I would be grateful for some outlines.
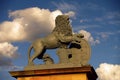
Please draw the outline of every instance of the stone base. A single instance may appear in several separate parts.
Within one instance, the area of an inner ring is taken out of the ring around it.
[[[80,67],[66,68],[49,69],[37,70],[32,70],[18,71],[10,71],[11,76],[17,78],[17,80],[95,80],[97,79],[97,75],[94,70],[93,67],[89,66],[85,66],[87,67]]]
[[[44,65],[45,64],[41,65],[37,65],[25,66],[24,70],[37,70],[50,69],[55,69],[60,68],[58,69],[65,68],[69,68],[78,67],[82,67],[82,65],[80,64],[66,63],[62,63],[64,64],[50,64],[46,65],[48,64]]]

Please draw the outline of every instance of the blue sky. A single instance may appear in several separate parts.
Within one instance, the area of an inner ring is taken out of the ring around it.
[[[101,67],[106,66],[114,66],[115,70],[119,70],[120,66],[120,42],[119,44],[120,38],[120,7],[119,5],[120,1],[118,0],[66,0],[53,0],[49,1],[45,0],[0,0],[0,79],[6,78],[4,79],[9,80],[16,80],[10,76],[8,72],[10,70],[19,70],[23,69],[23,67],[27,65],[27,50],[33,40],[37,38],[47,34],[49,32],[54,28],[54,21],[55,17],[59,14],[66,14],[70,15],[71,22],[73,29],[74,32],[81,32],[86,35],[86,40],[88,40],[91,45],[91,57],[89,63],[97,70],[98,74],[101,69]],[[53,57],[56,62],[58,61],[57,57],[55,54],[55,50],[48,50],[50,51],[46,51]],[[99,79],[110,80],[109,78],[105,79],[100,77]],[[36,60],[37,63],[41,61],[37,60]],[[106,75],[110,77],[112,75]],[[119,80],[117,79],[111,79],[114,80]],[[118,74],[118,72],[116,76],[120,75]],[[115,67],[118,66],[118,68]]]

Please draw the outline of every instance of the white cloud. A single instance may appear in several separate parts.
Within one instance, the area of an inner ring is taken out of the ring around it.
[[[118,25],[120,25],[120,21],[118,20],[111,20],[113,21],[108,21],[109,24]]]
[[[118,45],[120,44],[116,45],[115,44],[114,49],[120,50],[120,45]]]
[[[17,56],[18,58],[17,49],[18,51],[18,47],[16,47],[11,44],[7,42],[2,42],[4,43],[0,43],[0,71],[3,70],[7,70],[5,71],[11,70],[15,70],[22,69],[22,68],[14,65],[12,61],[12,59],[16,58]]]
[[[114,12],[107,12],[103,15],[99,17],[97,17],[93,20],[96,21],[97,21],[102,24],[106,24],[109,25],[107,24],[111,25],[115,25],[119,26],[120,24],[120,19],[119,21],[120,17],[120,12],[116,12],[118,11]]]
[[[16,55],[18,48],[19,47],[16,47],[11,44],[7,42],[3,42],[5,43],[0,43],[0,57],[4,57],[11,58],[17,57],[17,53]]]
[[[79,5],[75,2],[69,3],[67,1],[67,3],[63,1],[60,3],[58,3],[52,2],[54,6],[56,6],[58,10],[60,10],[65,14],[70,16],[71,18],[76,19],[76,13],[78,9],[77,8]],[[76,6],[77,6],[77,7],[76,7]]]
[[[75,12],[74,11],[70,11],[67,13],[65,13],[65,15],[69,15],[69,17],[75,17]]]
[[[97,39],[95,40],[92,36],[90,32],[84,30],[80,30],[79,33],[82,33],[84,35],[84,39],[85,39],[91,43],[91,45],[99,44],[101,42]]]
[[[116,65],[105,63],[104,63],[100,64],[100,65],[96,70],[96,71],[98,75],[98,80],[120,80],[120,65]]]
[[[87,19],[82,19],[81,18],[80,23],[89,22],[91,20]]]
[[[89,2],[87,3],[82,5],[81,8],[83,8],[84,11],[84,9],[95,10],[104,11],[105,9],[105,8],[96,4]]]
[[[103,21],[103,18],[99,17],[96,17],[95,20],[96,21],[100,22]]]
[[[54,5],[60,10],[65,12],[68,11],[66,12],[70,11],[74,11],[78,9],[77,8],[75,5],[76,4],[77,5],[77,3],[71,3],[67,3],[63,1],[64,2],[58,3],[53,2],[53,6]],[[74,5],[73,6],[73,4],[74,4]]]
[[[116,33],[110,32],[101,32],[96,34],[100,35],[103,39],[107,39],[110,35],[114,35]]]
[[[107,12],[105,16],[104,17],[108,19],[120,19],[120,12],[116,12],[118,11],[114,12]]]
[[[19,70],[23,70],[24,67],[22,66],[16,66],[12,64],[13,65],[10,65],[0,66],[0,71],[12,71]]]
[[[57,15],[61,15],[63,13],[60,10],[50,11],[47,9],[41,9],[37,7],[32,7],[34,8],[29,8],[21,10],[17,10],[9,13],[9,17],[11,17],[14,19],[11,21],[4,21],[4,22],[0,24],[0,42],[9,41],[9,42],[14,41],[30,40],[32,40],[36,38],[37,37],[39,37],[44,34],[51,32],[52,30],[55,26],[55,22],[54,22]]]
[[[23,27],[19,22],[15,21],[12,22],[6,21],[1,24],[0,25],[0,42],[9,41],[14,41],[23,40],[24,39],[26,35]]]

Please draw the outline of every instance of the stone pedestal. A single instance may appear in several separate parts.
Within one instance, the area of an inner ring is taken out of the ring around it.
[[[88,66],[84,67],[80,67],[66,68],[62,68],[50,69],[36,70],[32,70],[18,71],[10,71],[11,76],[16,78],[18,80],[96,80],[97,78],[97,76],[93,68],[94,67]]]

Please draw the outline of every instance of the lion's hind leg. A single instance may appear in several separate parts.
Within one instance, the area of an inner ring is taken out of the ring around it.
[[[34,65],[33,61],[35,61],[33,60],[37,58],[41,55],[43,55],[44,45],[43,47],[42,43],[39,43],[39,46],[38,44],[33,46],[34,52],[34,54],[30,57],[29,64],[30,65]]]

